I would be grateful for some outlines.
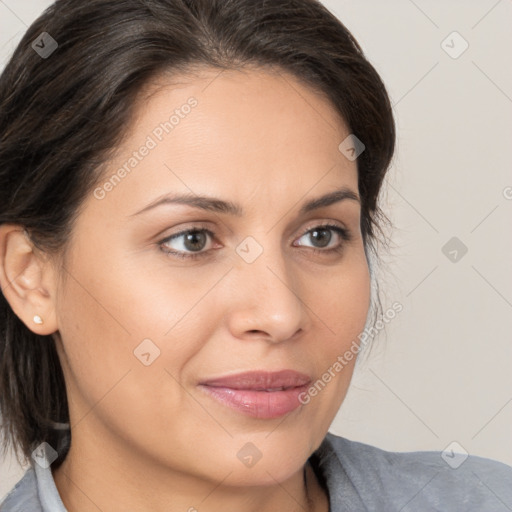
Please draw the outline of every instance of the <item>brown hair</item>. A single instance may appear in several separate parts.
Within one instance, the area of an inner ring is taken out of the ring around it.
[[[341,22],[317,0],[89,0],[57,0],[28,29],[0,77],[0,222],[17,224],[26,229],[36,247],[51,254],[59,254],[65,247],[81,204],[98,181],[102,165],[120,142],[130,123],[138,94],[151,80],[164,73],[185,72],[193,66],[204,65],[222,69],[240,69],[246,65],[269,66],[289,72],[327,97],[355,136],[365,144],[365,151],[357,158],[359,191],[362,202],[361,227],[367,256],[375,250],[376,232],[387,219],[378,206],[379,191],[394,151],[395,127],[389,99],[382,81],[354,38]],[[69,419],[64,379],[52,336],[40,336],[30,331],[11,309],[4,296],[0,294],[0,410],[5,441],[11,439],[27,458],[38,444],[45,441],[55,446],[55,422],[66,423]],[[43,47],[54,52],[43,56],[35,50]],[[51,46],[51,40],[43,32],[49,34],[59,46]]]

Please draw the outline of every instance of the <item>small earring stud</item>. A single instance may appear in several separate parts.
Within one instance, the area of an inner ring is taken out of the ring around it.
[[[37,324],[43,324],[43,319],[38,315],[36,315],[33,317],[33,321]]]

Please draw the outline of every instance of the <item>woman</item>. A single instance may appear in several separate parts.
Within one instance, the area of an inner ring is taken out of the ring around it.
[[[211,511],[502,510],[512,506],[511,467],[473,456],[454,470],[436,452],[393,453],[327,433],[346,394],[361,344],[360,335],[378,308],[373,269],[378,228],[385,219],[378,205],[379,191],[394,151],[395,133],[390,103],[384,85],[345,26],[314,0],[90,0],[59,0],[29,28],[0,79],[0,280],[1,368],[0,401],[4,431],[33,465],[3,503],[0,510],[85,511]]]

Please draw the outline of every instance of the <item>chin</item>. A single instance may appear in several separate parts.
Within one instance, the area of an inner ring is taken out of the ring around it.
[[[265,464],[262,458],[253,468],[236,467],[226,480],[224,484],[239,487],[262,486],[275,486],[276,484],[285,482],[294,476],[298,472],[302,473],[304,463],[298,460],[293,463],[283,465],[278,458],[274,458]],[[215,478],[218,478],[218,474]]]

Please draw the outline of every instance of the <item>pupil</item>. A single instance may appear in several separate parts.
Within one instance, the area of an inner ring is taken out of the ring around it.
[[[311,232],[310,237],[315,237],[317,242],[320,241],[320,247],[323,247],[328,245],[330,241],[331,237],[331,233],[330,230],[326,229],[315,229],[315,230]],[[323,234],[327,233],[327,237],[317,236],[320,234],[324,233]],[[324,241],[322,241],[322,238],[324,238]]]
[[[191,251],[203,249],[204,245],[204,239],[205,237],[204,233],[198,231],[194,231],[186,235],[185,242],[185,246],[186,246],[188,250],[193,250]],[[196,247],[198,246],[194,245],[198,243],[199,238],[199,242],[203,241],[203,244],[199,243],[200,247]],[[191,242],[192,244],[188,243]]]

